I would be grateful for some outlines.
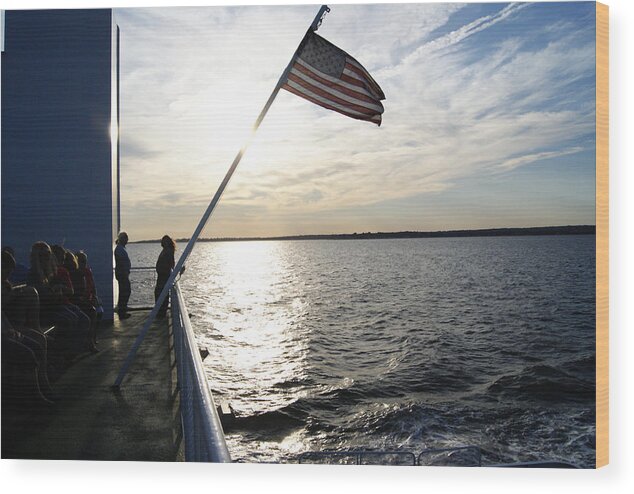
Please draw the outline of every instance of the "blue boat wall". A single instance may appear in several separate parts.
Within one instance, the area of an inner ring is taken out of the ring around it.
[[[34,241],[43,240],[51,244],[62,244],[73,251],[84,250],[87,254],[106,313],[105,318],[112,318],[114,294],[112,249],[118,226],[118,164],[118,34],[111,9],[81,9],[77,10],[14,10],[5,12],[2,60],[2,220],[1,225],[2,245],[14,247],[17,261],[28,266],[30,247]]]

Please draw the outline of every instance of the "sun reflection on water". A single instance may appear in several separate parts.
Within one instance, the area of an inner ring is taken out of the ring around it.
[[[211,385],[216,395],[228,400],[238,415],[257,415],[282,408],[298,398],[302,388],[291,383],[300,383],[305,376],[306,345],[305,330],[302,320],[307,310],[307,302],[299,283],[293,283],[294,272],[289,267],[289,257],[286,244],[278,242],[229,242],[215,244],[209,249],[201,249],[189,268],[209,275],[196,277],[198,282],[195,287],[189,286],[188,291],[196,294],[191,301],[190,310],[193,315],[193,323],[202,343],[212,352],[205,363]]]

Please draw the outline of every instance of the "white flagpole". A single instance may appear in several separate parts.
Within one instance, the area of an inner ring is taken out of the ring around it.
[[[142,342],[154,321],[163,302],[175,282],[177,276],[181,271],[195,244],[222,195],[234,172],[251,142],[255,134],[283,84],[285,83],[289,73],[310,32],[318,31],[323,15],[331,9],[326,5],[322,5],[311,25],[299,45],[255,122],[251,132],[246,142],[238,153],[202,217],[196,229],[182,253],[162,291],[128,354],[114,384],[115,389],[119,387],[128,371]]]

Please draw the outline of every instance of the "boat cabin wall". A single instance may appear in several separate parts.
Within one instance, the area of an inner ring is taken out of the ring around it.
[[[78,9],[74,10],[14,10],[5,12],[4,47],[2,54],[2,223],[2,245],[14,247],[17,261],[29,266],[30,247],[35,241],[42,240],[50,244],[60,244],[73,251],[84,250],[94,274],[98,292],[103,303],[106,318],[113,318],[113,241],[116,235],[117,195],[116,186],[117,147],[112,142],[117,105],[112,103],[118,92],[113,86],[113,71],[117,70],[113,39],[113,18],[111,9]]]

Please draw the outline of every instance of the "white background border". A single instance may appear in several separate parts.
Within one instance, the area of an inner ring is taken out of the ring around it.
[[[151,490],[157,493],[196,494],[293,492],[298,494],[339,492],[356,493],[464,492],[469,493],[531,493],[572,491],[576,493],[623,492],[634,478],[634,442],[632,432],[632,361],[629,351],[634,351],[632,312],[627,310],[632,304],[633,255],[631,227],[634,197],[632,175],[634,160],[632,153],[634,107],[632,101],[634,83],[631,65],[634,51],[634,3],[629,0],[607,0],[610,10],[610,331],[610,465],[599,470],[575,471],[546,470],[382,467],[341,467],[237,464],[229,465],[111,462],[28,461],[0,460],[0,484],[4,492],[15,493],[31,492],[99,494]],[[100,0],[68,1],[58,0],[54,2],[0,0],[2,9],[171,6],[178,5],[178,1]],[[241,1],[231,2],[186,0],[185,5],[287,4],[312,3],[304,1]],[[341,3],[378,3],[349,0]]]

